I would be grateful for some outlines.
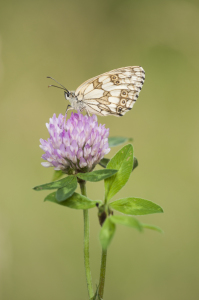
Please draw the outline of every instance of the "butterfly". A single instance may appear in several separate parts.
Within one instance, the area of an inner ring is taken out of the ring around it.
[[[138,97],[143,85],[145,78],[145,72],[143,68],[139,66],[130,66],[116,69],[102,74],[92,78],[88,80],[83,83],[74,91],[69,91],[52,77],[46,77],[52,79],[56,81],[61,87],[51,85],[48,87],[52,86],[63,89],[66,100],[69,100],[71,105],[67,106],[67,111],[73,109],[82,111],[85,110],[89,116],[89,113],[104,116],[112,115],[115,116],[123,116],[127,111],[131,110]]]

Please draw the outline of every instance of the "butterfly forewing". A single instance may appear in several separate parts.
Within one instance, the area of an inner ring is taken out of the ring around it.
[[[132,109],[132,108],[138,97],[141,89],[143,85],[145,78],[145,73],[142,67],[136,66],[131,67],[126,67],[113,70],[92,78],[88,80],[79,86],[76,91],[75,94],[78,100],[83,102],[87,111],[91,113],[102,115],[104,116],[109,115],[121,116],[125,114],[128,110]]]

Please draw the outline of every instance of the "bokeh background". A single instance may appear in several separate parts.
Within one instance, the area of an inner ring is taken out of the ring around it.
[[[143,221],[159,226],[165,231],[163,235],[150,231],[140,234],[131,229],[118,226],[115,237],[108,251],[107,274],[104,299],[126,300],[137,299],[160,300],[175,299],[199,299],[199,256],[199,181],[199,141],[198,137],[199,121],[198,115],[199,111],[198,86],[199,76],[199,1],[152,0],[132,1],[128,0],[86,1],[77,0],[69,1],[38,1],[9,0],[1,2],[0,17],[0,89],[1,167],[0,228],[0,299],[5,300],[58,300],[69,299],[74,300],[87,299],[87,293],[83,261],[83,221],[82,212],[43,202],[46,192],[38,193],[32,190],[33,186],[51,181],[53,170],[40,166],[42,151],[39,147],[39,139],[49,137],[45,125],[53,114],[64,113],[67,105],[61,90],[46,87],[52,83],[46,76],[54,77],[69,89],[74,89],[87,79],[115,68],[132,65],[142,65],[146,72],[146,80],[142,91],[134,108],[122,118],[108,117],[99,117],[99,121],[109,127],[111,136],[121,135],[134,138],[134,152],[139,161],[139,166],[133,173],[127,185],[115,198],[130,196],[140,197],[151,200],[164,207],[165,214],[138,217]],[[97,208],[90,211],[91,231],[91,264],[94,284],[98,283],[101,250],[98,237],[100,229],[97,218]],[[88,184],[88,196],[92,199],[103,198],[103,183]],[[110,158],[120,147],[111,149]]]

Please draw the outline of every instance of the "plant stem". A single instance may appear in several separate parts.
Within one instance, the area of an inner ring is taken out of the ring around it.
[[[93,291],[91,274],[90,267],[90,263],[89,258],[90,260],[89,251],[89,217],[88,208],[87,210],[83,210],[84,218],[84,262],[86,274],[87,287],[90,300],[94,296],[94,292]],[[86,182],[82,180],[79,182],[82,195],[86,196]]]
[[[100,274],[99,288],[98,291],[100,298],[101,299],[103,299],[104,288],[105,280],[106,265],[107,251],[102,249],[101,263]]]

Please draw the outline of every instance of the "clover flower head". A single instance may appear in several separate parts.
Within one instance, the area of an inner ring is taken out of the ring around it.
[[[55,113],[46,125],[51,137],[46,140],[40,139],[40,148],[46,152],[41,156],[46,162],[40,163],[45,167],[54,167],[55,170],[61,170],[68,174],[72,174],[80,172],[88,172],[93,170],[94,168],[100,161],[110,150],[108,142],[109,129],[105,129],[105,125],[98,124],[96,115],[88,116],[84,116],[80,112],[76,113],[72,113],[70,118],[66,121],[64,116],[61,113],[57,118]]]

